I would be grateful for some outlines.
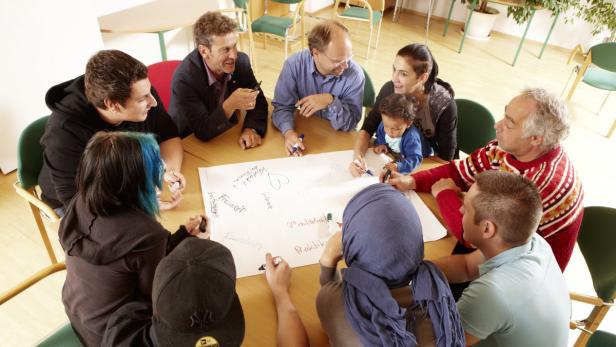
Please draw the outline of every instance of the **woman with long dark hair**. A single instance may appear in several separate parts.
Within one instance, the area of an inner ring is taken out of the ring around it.
[[[354,148],[354,161],[349,168],[352,174],[357,176],[363,173],[366,169],[363,157],[370,145],[370,140],[376,131],[382,119],[379,107],[384,98],[394,93],[406,95],[413,103],[416,116],[415,125],[419,127],[426,143],[426,151],[423,156],[435,155],[445,160],[451,160],[456,156],[457,148],[457,109],[454,99],[454,92],[450,85],[438,78],[438,65],[427,46],[415,43],[405,46],[398,51],[393,64],[392,80],[383,85],[377,97],[373,108],[366,118],[358,135]]]
[[[174,234],[170,234],[156,219],[159,211],[158,194],[162,187],[164,164],[161,159],[158,145],[153,135],[134,132],[99,132],[92,137],[83,154],[77,173],[76,186],[77,192],[68,207],[59,229],[60,242],[65,252],[67,275],[62,294],[66,312],[76,333],[86,346],[99,346],[101,341],[109,315],[122,305],[130,301],[143,300],[150,301],[155,270],[160,260],[186,237],[198,234],[202,216],[193,217]]]

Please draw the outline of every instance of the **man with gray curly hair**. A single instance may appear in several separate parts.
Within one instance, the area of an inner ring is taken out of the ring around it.
[[[563,100],[541,88],[533,88],[525,90],[506,105],[504,117],[495,124],[496,139],[470,154],[467,158],[453,161],[440,167],[406,176],[393,173],[388,183],[401,190],[413,189],[420,192],[432,192],[436,199],[447,228],[459,241],[453,253],[468,253],[471,245],[463,239],[462,216],[459,209],[463,205],[458,193],[468,191],[474,182],[477,174],[489,170],[497,170],[515,173],[527,178],[535,184],[539,191],[542,200],[543,212],[537,232],[549,243],[561,269],[564,271],[573,250],[582,219],[583,209],[583,188],[571,162],[560,143],[569,133],[568,112]]]

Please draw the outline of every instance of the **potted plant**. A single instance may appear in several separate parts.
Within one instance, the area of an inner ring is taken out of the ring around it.
[[[553,14],[566,12],[569,8],[574,8],[579,5],[579,0],[508,0],[510,4],[507,9],[507,16],[515,20],[517,24],[522,24],[529,20],[533,11],[542,8],[550,10]],[[499,11],[493,8],[487,6],[488,1],[483,0],[479,2],[479,6],[476,8],[471,21],[471,27],[468,32],[467,37],[474,29],[476,14],[480,15],[476,17],[482,17],[491,13],[494,13],[492,21],[488,29],[482,29],[483,36],[488,38]],[[592,2],[602,2],[606,0],[588,0]],[[465,2],[471,3],[473,0],[462,0],[463,4]]]
[[[483,0],[478,2],[478,4],[473,13],[470,25],[462,29],[466,31],[466,37],[477,40],[486,40],[490,38],[490,34],[497,18],[500,12],[496,9],[488,6],[488,1]],[[470,10],[472,5],[472,0],[462,0],[462,4],[468,2],[467,7],[469,10],[467,16],[471,14]]]

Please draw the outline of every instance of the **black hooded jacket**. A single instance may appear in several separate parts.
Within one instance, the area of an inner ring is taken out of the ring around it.
[[[46,103],[52,112],[41,140],[44,150],[44,162],[39,177],[39,185],[42,190],[44,199],[53,207],[66,206],[75,193],[75,183],[76,171],[82,154],[90,138],[98,131],[133,131],[154,133],[159,143],[178,136],[177,128],[165,110],[154,88],[152,88],[152,94],[159,105],[150,109],[145,122],[123,122],[116,126],[104,122],[96,109],[85,97],[84,75],[60,84],[50,88],[46,95]]]
[[[82,199],[78,196],[69,204],[59,229],[59,239],[64,250],[67,269],[67,275],[62,293],[62,297],[66,312],[74,329],[86,346],[100,346],[108,317],[120,307],[131,301],[151,301],[152,285],[156,267],[162,258],[190,234],[182,225],[176,233],[171,234],[152,217],[137,209],[128,209],[106,217],[93,215],[87,208]]]

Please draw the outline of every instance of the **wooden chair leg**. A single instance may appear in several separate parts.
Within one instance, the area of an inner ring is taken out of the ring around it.
[[[371,22],[370,24],[370,31],[368,45],[367,47],[366,60],[367,58],[368,60],[371,47],[372,34],[373,28]]]
[[[583,328],[591,332],[596,331],[602,321],[609,310],[611,306],[605,305],[601,306],[595,306],[586,320],[587,322]],[[576,341],[573,347],[581,347],[585,346],[587,342],[591,335],[583,330],[580,335]]]
[[[376,40],[375,49],[379,49],[378,48],[379,43],[380,35],[382,20],[382,16],[380,22],[379,20],[379,25],[378,27]]]
[[[52,264],[57,264],[58,262],[49,239],[44,223],[41,217],[40,212],[35,206],[29,203],[32,213],[44,244],[49,257]]]
[[[597,113],[597,114],[601,113],[601,111],[606,103],[611,93],[611,91],[608,91],[608,92],[605,99],[604,100],[599,109]]]
[[[615,119],[606,136],[607,138],[611,138],[611,137],[616,129],[616,119]]]
[[[575,90],[578,84],[582,79],[583,78],[583,74],[581,70],[579,71],[573,83],[565,100],[568,101],[570,101]]]

